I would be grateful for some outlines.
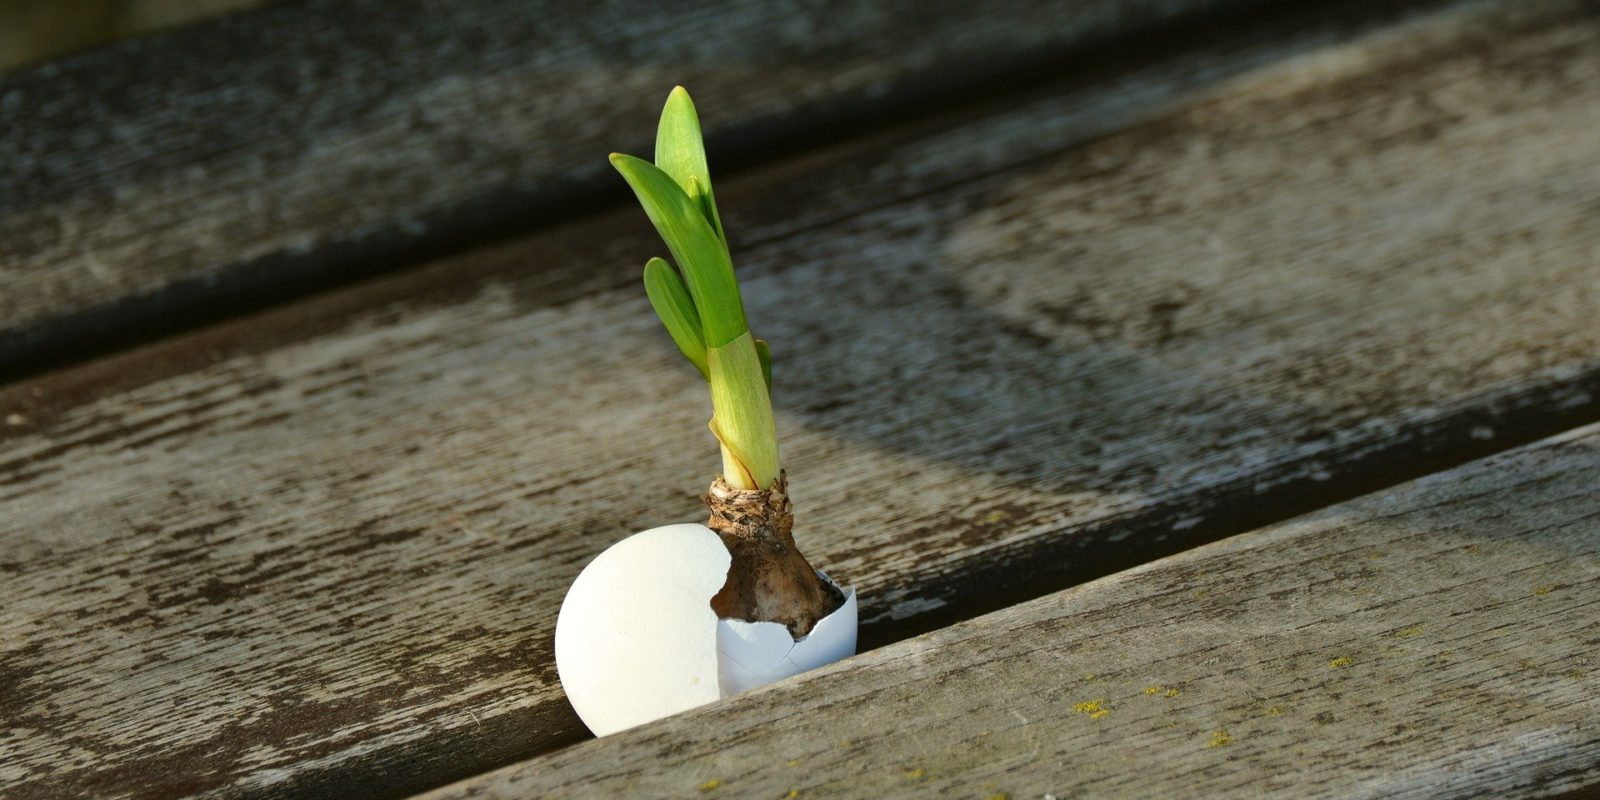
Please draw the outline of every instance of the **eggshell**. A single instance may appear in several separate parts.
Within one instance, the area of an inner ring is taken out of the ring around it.
[[[854,654],[858,610],[854,590],[845,590],[846,602],[797,642],[780,623],[718,620],[709,601],[724,584],[731,560],[719,537],[703,524],[678,524],[647,530],[616,543],[584,568],[568,592],[557,619],[555,645],[558,672],[566,694],[582,720],[597,735],[604,736],[787,677]]]
[[[717,621],[717,644],[719,655],[719,684],[724,697],[729,696],[831,663],[854,654],[857,634],[857,601],[854,589],[839,589],[847,598],[840,608],[818,622],[808,635],[798,640],[792,639],[786,627],[777,623],[722,619]],[[818,572],[824,580],[838,588],[825,574]]]
[[[586,566],[569,589],[556,621],[555,648],[558,674],[570,702],[584,723],[597,735],[603,736],[719,699],[716,642],[717,618],[708,601],[724,585],[731,558],[717,535],[700,523],[662,526],[630,536],[607,549]]]

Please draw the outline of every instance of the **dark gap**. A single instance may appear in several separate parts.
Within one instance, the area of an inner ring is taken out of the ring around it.
[[[1321,458],[1334,476],[1323,481],[1300,477],[1257,495],[1253,487],[1259,475],[1245,474],[1235,481],[1192,496],[1168,501],[1146,513],[1100,520],[1030,550],[1022,560],[984,562],[961,572],[959,577],[926,593],[950,601],[946,606],[903,620],[862,626],[859,650],[863,652],[1018,604],[1220,540],[1245,533],[1547,438],[1600,420],[1600,370],[1561,383],[1543,386],[1515,400],[1516,408],[1477,407],[1402,432],[1376,445],[1358,445],[1354,451],[1331,451]],[[1174,522],[1202,515],[1205,520],[1186,531],[1173,530]],[[1475,429],[1493,429],[1491,440],[1474,437]],[[1113,543],[1106,537],[1114,532],[1121,540]]]
[[[605,143],[597,143],[595,171],[581,178],[543,180],[536,188],[493,190],[438,214],[322,246],[309,253],[278,252],[236,264],[205,277],[174,282],[152,292],[0,334],[0,386],[171,337],[224,320],[415,267],[461,251],[485,247],[631,202],[631,196],[599,158]],[[1355,23],[1395,17],[1443,4],[1446,0],[1410,0],[1401,4],[1376,0],[1341,0],[1330,5],[1262,12],[1263,2],[1207,13],[1199,12],[1132,28],[1104,41],[1041,48],[961,65],[958,71],[927,71],[905,78],[881,95],[860,91],[832,98],[779,117],[757,120],[721,131],[708,139],[722,175],[728,176],[798,154],[924,120],[985,107],[998,109],[1061,83],[1061,76],[1112,75],[1159,61],[1171,53],[1320,22]]]
[[[1500,406],[1473,409],[1415,428],[1360,454],[1329,452],[1328,459],[1351,457],[1342,474],[1327,482],[1301,478],[1258,495],[1253,490],[1254,475],[1140,515],[1098,521],[1031,549],[1022,560],[983,564],[926,592],[948,600],[948,606],[907,619],[866,625],[861,629],[861,652],[899,641],[1515,447],[1600,419],[1600,371],[1544,387]],[[421,240],[397,229],[302,256],[276,255],[237,265],[212,283],[194,281],[0,339],[0,385],[320,292],[425,263],[453,252],[528,234],[526,218],[550,225],[631,201],[621,183],[605,174],[533,192],[509,192],[481,197],[424,225],[442,233]],[[1267,21],[1254,19],[1253,7],[1195,20],[1179,19],[1070,52],[1034,52],[970,68],[952,80],[930,74],[907,79],[884,98],[844,96],[801,114],[735,128],[712,138],[710,145],[730,173],[965,106],[1001,106],[1019,96],[1060,84],[1060,72],[1105,72],[1155,60],[1162,54],[1273,25],[1394,13],[1394,3],[1352,0],[1313,12],[1298,8]],[[485,722],[487,731],[452,730],[430,739],[427,748],[396,747],[326,772],[309,772],[247,796],[403,797],[566,747],[588,737],[565,704],[534,707]],[[1172,532],[1173,521],[1202,514],[1206,521],[1186,531]],[[1472,430],[1484,424],[1495,429],[1493,440],[1474,439]],[[329,264],[361,263],[359,270],[333,274]],[[1141,57],[1127,55],[1128,39],[1136,34]],[[1158,534],[1169,537],[1160,543],[1131,544]],[[1129,534],[1123,542],[1108,542],[1111,533]],[[1439,3],[1431,1],[1405,4],[1412,9]]]
[[[1165,504],[1147,513],[1097,521],[1029,550],[1024,560],[972,564],[954,581],[930,584],[925,594],[949,601],[945,607],[906,619],[862,625],[857,653],[863,653],[1101,578],[1159,559],[1270,525],[1600,421],[1600,370],[1520,396],[1466,410],[1407,431],[1379,445],[1326,453],[1328,470],[1345,470],[1327,481],[1299,478],[1257,495],[1252,487],[1259,475],[1247,473],[1231,484]],[[547,754],[592,739],[563,700],[530,709],[532,728],[513,722],[495,735],[539,743],[518,753],[516,746],[498,749],[493,758],[473,764],[444,757],[455,748],[432,748],[409,757],[441,770],[421,780],[415,772],[402,775],[389,764],[374,763],[324,776],[325,783],[307,775],[293,778],[294,790],[316,797],[396,798],[427,790]],[[1174,536],[1173,522],[1202,513],[1206,521]],[[568,727],[552,730],[538,726],[566,716]],[[1493,428],[1494,438],[1486,440],[1472,435],[1481,426]],[[1584,798],[1595,796],[1587,787],[1561,797]],[[457,745],[467,751],[481,746],[474,737]],[[277,790],[251,795],[262,798],[283,796]],[[1155,533],[1169,536],[1164,542],[1149,542]],[[1123,541],[1109,542],[1110,534],[1119,534]]]
[[[1595,783],[1587,786],[1558,794],[1546,795],[1547,800],[1600,800],[1600,783]],[[1560,774],[1552,776],[1542,776],[1542,783],[1552,783],[1556,778],[1585,774],[1575,770],[1569,770]],[[1600,748],[1600,741],[1595,741],[1596,746]]]
[[[1297,479],[1258,495],[1252,490],[1256,475],[1140,513],[1075,527],[1015,558],[971,565],[960,575],[926,585],[926,595],[946,599],[946,606],[905,619],[862,625],[859,652],[865,652],[1490,455],[1600,420],[1599,371],[1500,404],[1472,409],[1407,431],[1369,450],[1327,453],[1329,470],[1345,470],[1330,480]],[[71,360],[87,359],[322,291],[413,267],[443,256],[530,233],[519,221],[536,216],[543,227],[632,202],[622,185],[607,173],[537,193],[504,193],[481,198],[424,225],[443,234],[413,241],[397,230],[374,237],[385,244],[347,243],[302,257],[273,256],[238,266],[216,286],[182,285],[161,295],[103,310],[99,322],[67,319],[51,323],[62,343],[46,342],[39,351]],[[724,131],[710,141],[725,175],[885,130],[988,108],[998,108],[1063,85],[1061,74],[1115,74],[1186,49],[1317,21],[1367,22],[1441,4],[1443,0],[1421,0],[1401,6],[1370,0],[1349,0],[1313,12],[1300,7],[1260,20],[1251,8],[1194,20],[1180,19],[1070,52],[1036,52],[972,68],[951,83],[931,74],[908,79],[883,99],[854,96],[832,99],[820,109]],[[426,747],[399,746],[332,769],[296,774],[284,783],[246,793],[251,797],[400,798],[576,745],[590,737],[564,702],[557,701],[485,721],[486,730],[450,729],[432,734]],[[0,384],[64,366],[42,356],[19,361],[18,344],[0,339]],[[328,277],[326,265],[350,260],[375,262],[360,272]],[[99,345],[89,323],[124,332],[116,348]],[[1174,521],[1201,514],[1206,520],[1190,530],[1172,531]],[[1496,437],[1487,441],[1472,437],[1474,427],[1491,425]],[[1138,55],[1131,54],[1128,38],[1138,34]],[[154,328],[149,316],[168,315]]]

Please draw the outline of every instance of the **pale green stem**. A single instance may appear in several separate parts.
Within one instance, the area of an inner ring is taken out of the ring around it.
[[[714,416],[710,426],[722,445],[724,479],[739,489],[768,489],[777,481],[780,467],[775,425],[767,386],[753,336],[748,331],[725,344],[706,349]]]

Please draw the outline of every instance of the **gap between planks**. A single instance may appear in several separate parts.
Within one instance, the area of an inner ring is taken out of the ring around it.
[[[313,0],[236,15],[78,55],[0,79],[0,273],[0,380],[13,380],[533,230],[625,199],[626,193],[604,162],[607,149],[647,150],[655,115],[672,84],[687,83],[705,109],[719,175],[992,93],[993,86],[1035,83],[1118,45],[1165,46],[1162,31],[1206,17],[1261,6],[1261,0],[1004,0],[979,7],[947,0],[832,1],[780,6],[756,0],[651,5],[490,0],[443,5],[410,0],[366,7],[333,0]]]
[[[1600,195],[1585,132],[1594,21],[1565,3],[1526,10],[1474,3],[1352,41],[1312,29],[1303,60],[1268,46],[1129,76],[1130,84],[1048,98],[949,128],[826,153],[727,185],[728,198],[763,244],[740,250],[763,335],[792,344],[782,406],[795,475],[807,474],[809,551],[862,584],[880,628],[908,629],[943,608],[975,608],[1022,571],[1048,585],[1137,549],[1145,554],[1198,541],[1224,515],[1494,446],[1551,421],[1594,414],[1596,333],[1580,314],[1593,303],[1579,255],[1593,247],[1580,205]],[[427,302],[367,292],[326,299],[0,395],[38,404],[37,427],[11,431],[0,533],[7,540],[6,629],[22,630],[27,649],[4,651],[10,717],[42,723],[9,769],[54,766],[53,783],[155,793],[389,793],[491,766],[578,734],[548,670],[548,618],[576,567],[617,536],[679,510],[691,517],[703,423],[697,387],[658,340],[630,273],[651,237],[611,216],[441,266],[391,287],[469,285]],[[672,431],[625,465],[629,475],[662,491],[649,497],[569,467],[586,451],[629,452],[628,426],[666,404]],[[864,213],[782,235],[791,196],[854,202]],[[896,478],[864,505],[846,491],[864,473]],[[77,729],[102,755],[55,748],[49,729]],[[229,339],[303,327],[312,333],[230,350]],[[808,320],[841,315],[850,335],[826,340]],[[1329,207],[1310,190],[1334,187],[1366,208]],[[846,371],[856,342],[872,342],[878,360]],[[1507,161],[1506,146],[1544,152],[1548,162]],[[571,398],[601,404],[603,417],[573,415]],[[1207,230],[1228,249],[1194,247],[1193,231]],[[1084,121],[1102,115],[1127,128],[1115,136]],[[599,365],[580,360],[579,343],[602,344]],[[96,672],[124,677],[113,688],[84,682]],[[551,262],[550,275],[524,275],[522,263]],[[141,719],[136,732],[93,721]],[[954,320],[957,330],[926,329],[928,318]],[[1396,101],[1437,94],[1443,107]]]
[[[1591,796],[1600,786],[1600,555],[1600,426],[1592,426],[1254,532],[1209,545],[890,646],[762,689],[429,793],[420,800],[620,797],[1100,797],[1495,798]]]

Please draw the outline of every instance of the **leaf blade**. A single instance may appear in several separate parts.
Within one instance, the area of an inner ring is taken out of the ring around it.
[[[656,257],[647,262],[644,272],[646,294],[652,306],[679,350],[704,377],[709,379],[706,348],[700,318],[681,276],[663,259]]]
[[[672,254],[673,260],[683,271],[683,277],[700,317],[707,348],[724,345],[749,331],[728,251],[694,203],[672,178],[653,164],[625,154],[612,154],[611,162],[634,191],[646,213]]]
[[[772,390],[772,371],[770,346],[764,339],[756,338],[754,343],[769,396]]]

